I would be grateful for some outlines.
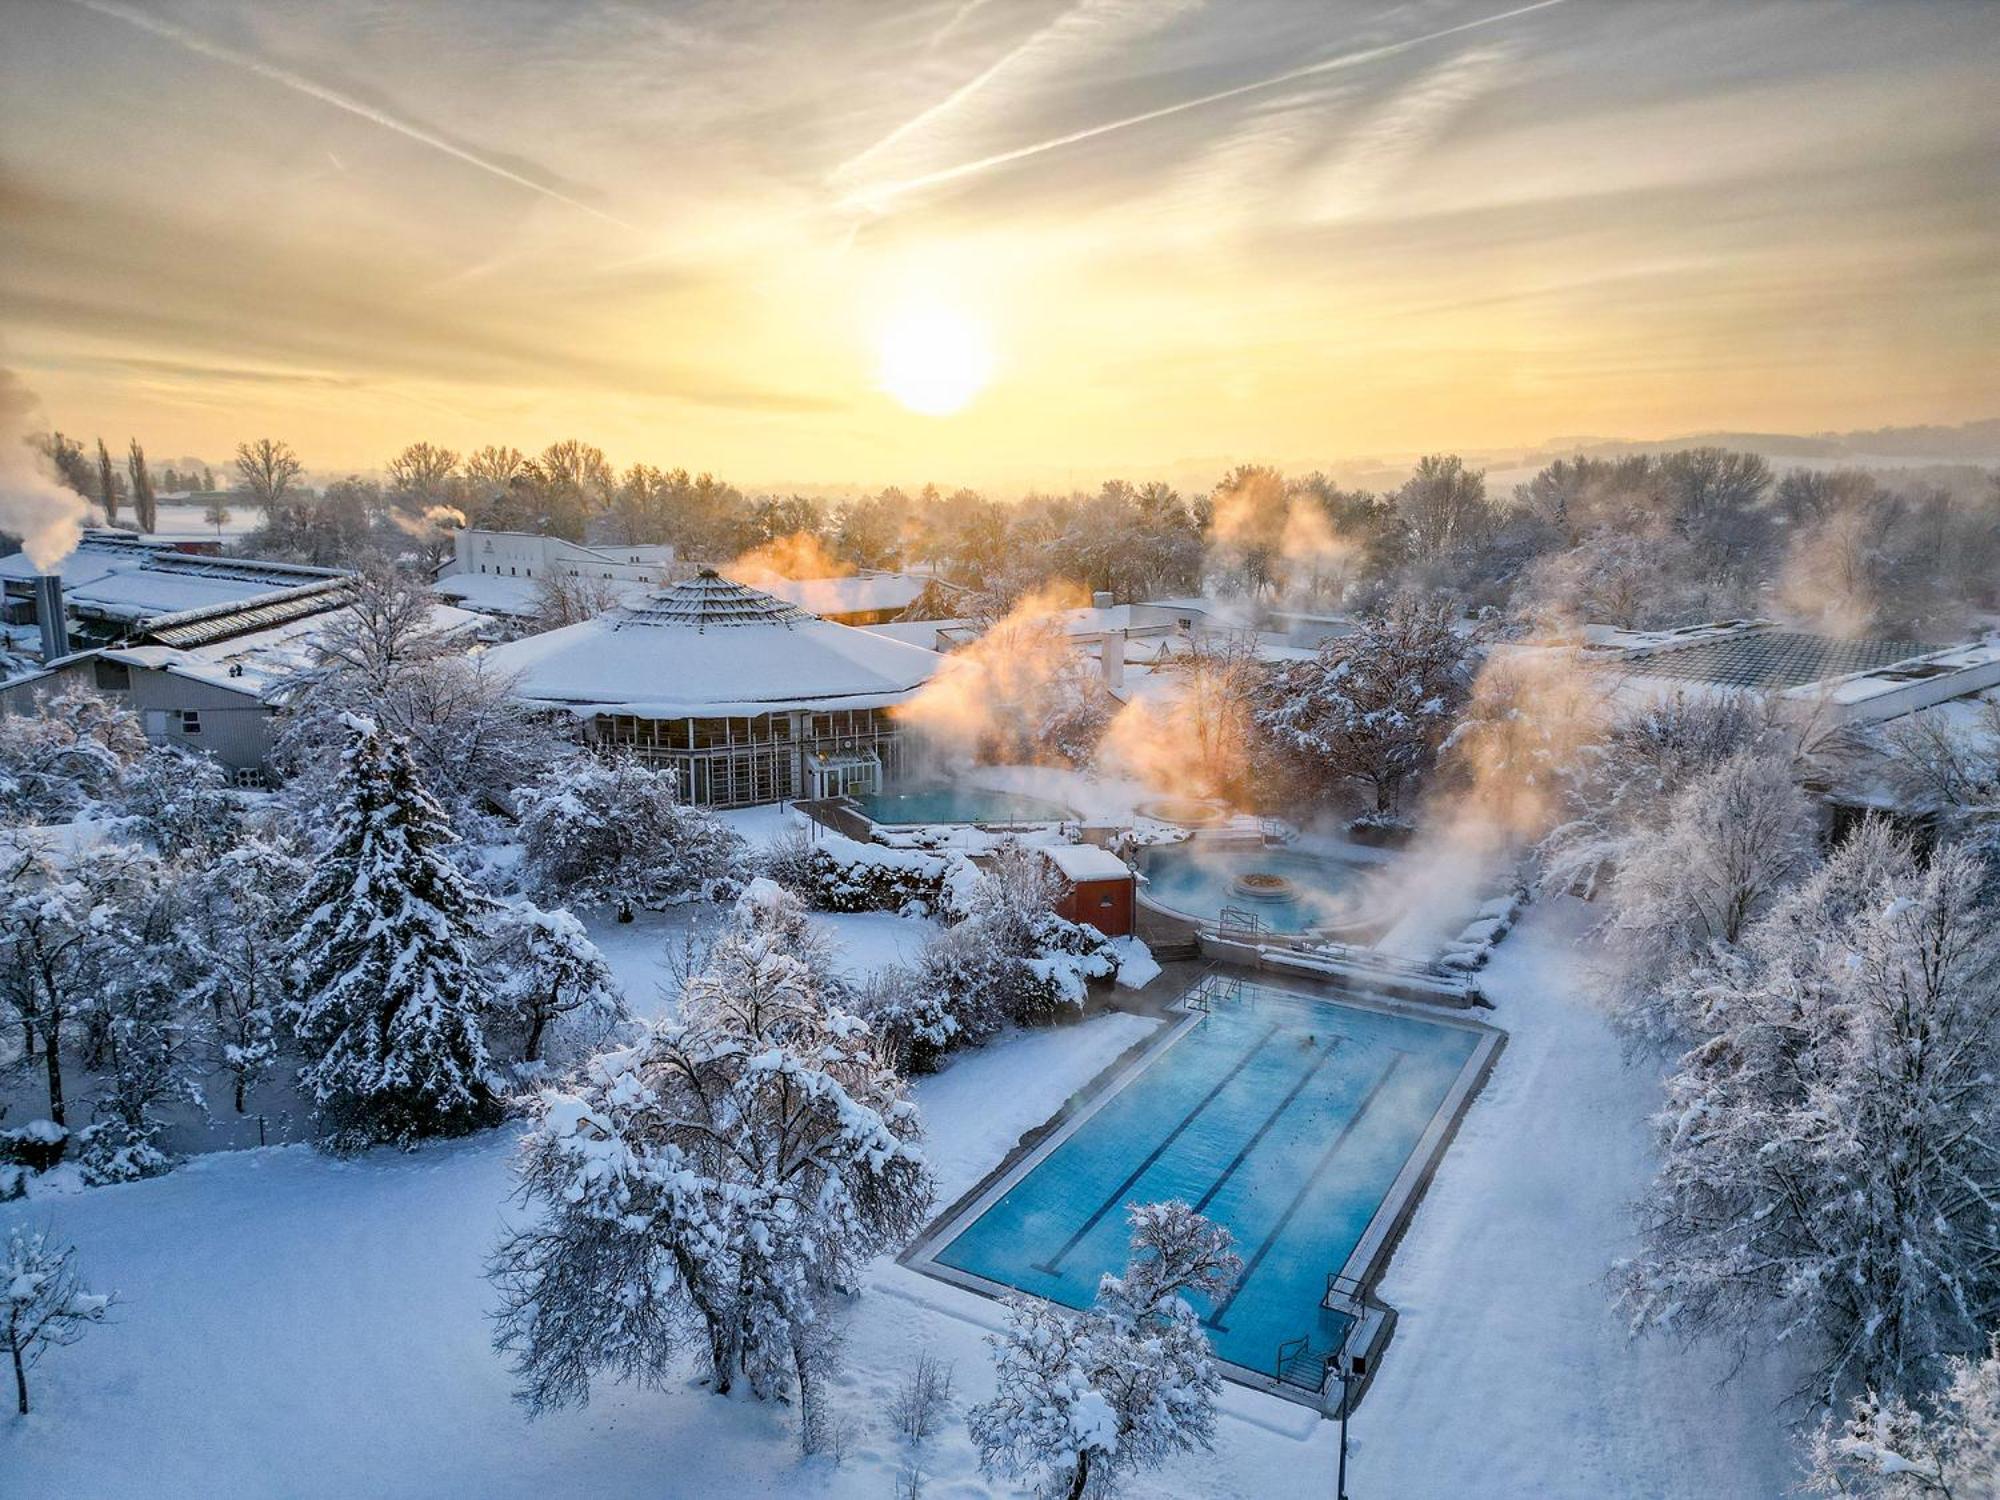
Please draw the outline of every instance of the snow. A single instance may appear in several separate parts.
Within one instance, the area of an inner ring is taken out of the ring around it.
[[[954,1364],[960,1411],[994,1389],[982,1334],[1001,1326],[999,1305],[880,1260],[854,1306],[835,1409],[859,1428],[844,1464],[798,1460],[791,1411],[672,1385],[652,1394],[604,1383],[591,1407],[530,1421],[509,1401],[506,1366],[489,1348],[491,1296],[479,1268],[516,1208],[509,1200],[514,1131],[340,1162],[296,1146],[202,1156],[162,1178],[65,1197],[60,1221],[88,1285],[121,1290],[112,1323],[42,1364],[30,1419],[0,1419],[0,1491],[121,1497],[229,1494],[539,1497],[543,1495],[882,1498],[903,1458],[882,1408],[918,1349]],[[1485,983],[1512,1038],[1398,1251],[1382,1291],[1402,1317],[1379,1377],[1353,1422],[1353,1493],[1409,1500],[1776,1497],[1788,1484],[1779,1373],[1754,1365],[1722,1389],[1723,1358],[1656,1339],[1632,1345],[1606,1297],[1605,1269],[1629,1245],[1627,1208],[1651,1169],[1645,1117],[1658,1101],[1650,1075],[1627,1067],[1578,970],[1579,907],[1563,900],[1536,905],[1497,952]],[[916,1084],[942,1208],[971,1189],[1068,1097],[1159,1023],[1115,1012],[1072,1026],[1009,1034]],[[1337,1428],[1299,1407],[1233,1386],[1222,1392],[1215,1452],[1180,1458],[1126,1488],[1130,1500],[1241,1500],[1330,1488]],[[642,1013],[658,1014],[667,943],[715,914],[684,910],[589,926]],[[930,1494],[956,1500],[1017,1493],[981,1479],[960,1417],[929,1448]],[[827,920],[862,965],[918,939],[926,924],[873,913]],[[0,1226],[41,1223],[47,1204],[4,1204]]]
[[[1730,1365],[1724,1352],[1657,1338],[1633,1342],[1607,1294],[1606,1271],[1634,1245],[1627,1208],[1651,1172],[1652,1152],[1644,1119],[1659,1099],[1651,1074],[1623,1062],[1620,1041],[1594,1004],[1574,939],[1589,920],[1581,905],[1566,898],[1537,904],[1501,947],[1480,980],[1510,1038],[1488,1085],[1472,1106],[1379,1290],[1400,1315],[1395,1338],[1354,1424],[1353,1489],[1403,1500],[1473,1496],[1592,1500],[1601,1496],[1775,1497],[1792,1482],[1780,1404],[1791,1389],[1782,1367],[1755,1362],[1718,1388]]]

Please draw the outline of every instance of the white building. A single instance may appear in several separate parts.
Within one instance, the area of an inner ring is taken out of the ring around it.
[[[534,615],[538,580],[564,576],[608,583],[629,602],[638,600],[661,585],[675,561],[675,548],[666,544],[586,545],[543,534],[465,529],[454,534],[454,555],[436,582],[435,591],[443,599],[483,613],[519,618]]]
[[[879,789],[900,775],[905,755],[904,735],[892,711],[918,692],[942,664],[935,652],[821,618],[795,605],[706,571],[595,619],[494,647],[486,657],[491,669],[514,676],[520,700],[575,715],[589,742],[626,747],[648,762],[674,768],[687,801],[725,807]]]

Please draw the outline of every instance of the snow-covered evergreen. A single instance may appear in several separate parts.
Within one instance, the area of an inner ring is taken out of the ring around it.
[[[522,1400],[535,1411],[585,1400],[598,1372],[655,1385],[696,1348],[713,1389],[725,1393],[742,1377],[759,1396],[798,1395],[807,1447],[823,1429],[820,1390],[833,1350],[831,1295],[858,1285],[861,1264],[915,1231],[932,1198],[915,1109],[863,1023],[832,1002],[843,990],[802,907],[771,882],[754,881],[686,987],[678,1014],[634,1046],[593,1058],[572,1090],[544,1093],[540,1125],[523,1143],[522,1189],[540,1217],[503,1241],[492,1269],[502,1300],[496,1345],[513,1356]]]
[[[0,734],[0,817],[53,824],[77,817],[113,795],[128,770],[149,751],[138,716],[109,698],[81,686],[72,686],[52,695],[37,714],[8,715],[5,734]]]
[[[986,1473],[1027,1481],[1044,1500],[1080,1500],[1111,1495],[1124,1478],[1182,1452],[1209,1445],[1214,1429],[1214,1396],[1220,1387],[1207,1338],[1187,1294],[1215,1297],[1241,1271],[1229,1234],[1178,1201],[1132,1206],[1131,1251],[1125,1272],[1103,1278],[1094,1307],[1076,1314],[1032,1298],[1009,1299],[1007,1328],[987,1340],[995,1355],[997,1393],[968,1412],[968,1425]]]
[[[296,901],[287,957],[289,987],[284,1014],[306,1057],[300,1078],[328,1140],[340,1149],[463,1132],[491,1122],[497,1115],[480,1017],[490,998],[473,958],[477,921],[493,903],[470,885],[446,855],[456,838],[442,810],[423,787],[403,741],[367,720],[351,716],[335,800],[306,885]]]
[[[1749,928],[1740,951],[1719,949],[1688,978],[1685,1012],[1697,1039],[1666,1086],[1659,1174],[1642,1208],[1643,1249],[1619,1274],[1637,1325],[1752,1342],[1775,1334],[1804,1348],[1816,1399],[1830,1402],[1865,1385],[1895,1396],[1921,1391],[1940,1380],[1944,1357],[1980,1351],[2000,1315],[2000,988],[2000,915],[1977,899],[1981,870],[1965,849],[1947,846],[1921,866],[1907,844],[1878,828],[1863,828],[1810,879]]]

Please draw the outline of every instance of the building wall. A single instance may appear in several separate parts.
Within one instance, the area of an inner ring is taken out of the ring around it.
[[[265,770],[271,750],[271,709],[250,692],[240,692],[172,673],[134,666],[130,671],[129,704],[139,714],[149,741],[208,754],[231,773]]]
[[[615,547],[584,547],[558,537],[521,533],[464,529],[454,535],[454,573],[525,577],[547,576],[554,574],[642,582],[654,580],[671,561],[672,549],[665,549],[662,557],[653,556],[658,549],[622,549]]]
[[[1128,878],[1086,881],[1072,884],[1056,906],[1058,914],[1072,921],[1093,927],[1108,937],[1128,936],[1134,929],[1134,880]]]
[[[696,805],[720,807],[748,806],[817,796],[814,760],[850,756],[868,763],[867,776],[881,786],[901,777],[905,750],[901,728],[885,709],[832,711],[783,710],[758,716],[704,719],[656,719],[624,714],[596,716],[587,734],[593,743],[627,748],[644,762],[676,771],[681,798]]]

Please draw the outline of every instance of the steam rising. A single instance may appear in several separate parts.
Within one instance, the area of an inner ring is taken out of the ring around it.
[[[768,591],[778,582],[804,585],[785,589],[785,595],[807,609],[820,614],[838,608],[841,599],[829,581],[851,576],[855,569],[831,553],[816,535],[802,530],[767,542],[744,553],[719,569],[724,575],[750,587]]]
[[[39,429],[34,420],[40,406],[36,398],[11,370],[0,369],[0,531],[20,536],[28,558],[41,573],[54,572],[77,546],[90,511],[84,498],[57,482],[39,440]]]

